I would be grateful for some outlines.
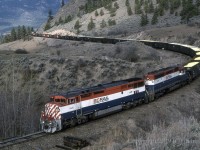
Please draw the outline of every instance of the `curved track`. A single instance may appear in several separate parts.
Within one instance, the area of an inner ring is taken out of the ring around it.
[[[41,132],[37,132],[30,134],[20,137],[17,137],[4,140],[0,142],[0,148],[6,147],[9,146],[16,144],[17,144],[27,141],[35,139],[43,136],[46,135],[44,132],[40,131]]]
[[[181,44],[177,43],[168,43],[156,41],[144,40],[121,39],[115,38],[94,37],[82,36],[65,36],[55,35],[43,34],[33,33],[32,36],[37,37],[51,38],[58,39],[66,40],[79,41],[92,42],[96,42],[105,44],[107,43],[111,44],[115,44],[119,42],[132,41],[136,41],[141,42],[148,46],[150,46],[157,49],[162,49],[176,52],[190,56],[192,59],[191,61],[183,65],[187,70],[191,71],[192,76],[191,78],[192,80],[199,76],[200,76],[200,48],[188,45]],[[32,134],[31,134],[21,137],[17,137],[5,140],[1,142],[0,143],[0,148],[1,148],[12,145],[21,143],[22,142],[32,140],[46,135],[42,132],[37,132]]]
[[[55,35],[45,34],[33,33],[32,35],[35,37],[39,37],[50,38],[66,40],[78,41],[93,42],[104,43],[104,44],[108,43],[111,44],[115,44],[119,42],[132,41],[136,41],[141,42],[148,46],[150,46],[157,49],[162,49],[176,52],[190,56],[192,59],[191,61],[186,64],[183,64],[186,69],[192,72],[194,71],[198,72],[198,73],[191,75],[193,76],[192,79],[193,79],[200,75],[200,48],[193,46],[177,43],[168,43],[156,41],[146,40],[137,40],[129,39],[111,38],[99,37],[81,36],[65,36]]]

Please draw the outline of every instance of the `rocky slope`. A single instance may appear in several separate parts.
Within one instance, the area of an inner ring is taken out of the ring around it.
[[[116,0],[112,2],[112,6],[114,9],[114,3],[117,3],[119,7],[115,11],[115,15],[111,15],[112,13],[112,9],[108,9],[104,7],[101,7],[89,13],[85,13],[81,8],[83,8],[87,1],[85,0],[78,1],[76,0],[71,0],[68,4],[61,8],[55,16],[53,20],[50,21],[52,28],[46,31],[49,32],[59,29],[63,28],[62,29],[76,33],[78,31],[74,27],[77,20],[78,20],[80,24],[79,33],[84,35],[103,36],[125,36],[140,32],[144,30],[148,30],[153,28],[157,28],[173,26],[179,25],[183,23],[185,24],[184,20],[181,20],[181,16],[179,15],[182,9],[182,5],[173,11],[175,12],[171,14],[170,10],[164,10],[164,13],[158,17],[158,23],[154,25],[151,24],[152,16],[153,18],[154,13],[148,13],[147,17],[149,22],[147,25],[143,26],[140,25],[141,21],[141,14],[135,14],[136,5],[134,0],[129,0],[130,6],[133,13],[132,15],[128,15],[127,8],[126,4],[124,0]],[[63,21],[68,15],[72,15],[72,21],[65,23],[57,23],[60,25],[55,25],[56,22],[59,22],[60,17]],[[91,17],[95,24],[95,28],[88,32],[88,25],[91,19]],[[190,18],[189,23],[199,23],[199,16]],[[101,28],[101,24],[104,19],[107,25],[106,28]],[[109,20],[115,20],[116,25],[108,25]],[[156,1],[152,0],[155,9],[156,7],[160,7]],[[44,25],[37,31],[40,32],[44,32]],[[145,8],[145,2],[140,9],[144,12]],[[99,15],[102,10],[104,13],[103,15]],[[95,15],[96,11],[98,12],[98,16]]]

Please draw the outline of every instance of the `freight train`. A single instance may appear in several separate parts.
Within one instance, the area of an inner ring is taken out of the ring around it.
[[[50,101],[45,105],[45,109],[41,114],[41,126],[43,131],[49,133],[53,133],[61,130],[67,127],[71,127],[80,124],[84,123],[92,119],[98,118],[109,114],[117,112],[134,107],[140,104],[144,103],[148,103],[153,101],[163,95],[173,90],[181,87],[193,81],[196,77],[200,76],[200,49],[197,47],[175,43],[168,43],[153,41],[140,40],[140,42],[157,49],[163,49],[172,51],[184,54],[189,56],[192,58],[191,61],[183,65],[173,66],[150,72],[143,77],[145,78],[132,78],[124,80],[117,81],[113,81],[109,83],[100,84],[92,87],[70,91],[60,94],[50,96]],[[67,36],[34,34],[33,36],[42,37],[63,39],[67,40],[86,41],[106,43],[110,43],[114,44],[118,42],[133,41],[133,40],[116,39],[112,39],[97,37],[77,37]]]

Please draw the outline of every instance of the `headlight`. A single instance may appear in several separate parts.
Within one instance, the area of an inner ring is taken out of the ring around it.
[[[46,122],[43,121],[40,123],[44,124]]]

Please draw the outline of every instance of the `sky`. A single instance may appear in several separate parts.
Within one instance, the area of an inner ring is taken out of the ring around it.
[[[48,13],[49,9],[51,9],[54,15],[60,7],[61,0],[0,0],[0,34],[2,34],[9,30],[13,27],[17,27],[19,25],[31,26],[32,27],[37,28],[43,23],[47,20]],[[67,1],[68,0],[65,0],[65,4]]]

